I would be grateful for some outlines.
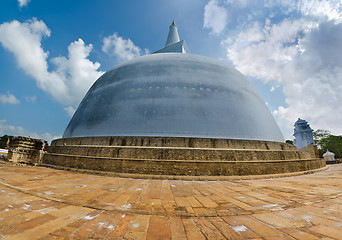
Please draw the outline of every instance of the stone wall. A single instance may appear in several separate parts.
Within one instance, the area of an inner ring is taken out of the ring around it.
[[[287,150],[296,151],[297,149],[294,145],[285,143],[267,141],[251,140],[230,139],[212,138],[176,137],[158,137],[136,136],[99,136],[97,137],[82,137],[66,138],[56,139],[52,141],[51,146],[67,146],[69,145],[74,146],[78,145],[95,146],[129,146],[162,147],[178,147],[201,148],[215,148],[238,149],[250,149],[283,150]]]
[[[26,137],[19,136],[14,138],[13,139],[13,149],[10,149],[8,153],[8,160],[15,163],[37,164],[40,164],[42,161],[42,159],[48,145],[47,141],[41,139],[37,139]]]
[[[160,176],[202,176],[227,176],[234,176],[257,175],[302,172],[306,172],[325,167],[325,162],[320,159],[315,158],[311,152],[300,151],[294,146],[290,144],[275,142],[247,140],[191,138],[159,137],[117,137],[110,136],[104,137],[66,138],[54,140],[48,148],[48,153],[44,155],[43,164],[51,166],[56,166],[68,169],[68,168],[120,173]]]
[[[44,157],[44,164],[69,168],[111,172],[151,175],[197,176],[235,176],[260,175],[286,173],[303,172],[322,168],[326,165],[324,159],[282,160],[256,161],[190,161],[168,160],[127,159],[120,159],[85,156],[79,156],[51,154],[46,154]]]
[[[319,158],[319,154],[317,146],[312,144],[310,144],[298,150],[302,151],[300,152],[305,152],[309,154],[310,154],[311,158]]]

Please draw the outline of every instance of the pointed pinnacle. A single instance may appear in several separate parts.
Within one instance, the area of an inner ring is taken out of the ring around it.
[[[166,47],[173,44],[178,42],[180,41],[177,29],[177,27],[174,21],[173,21],[170,27],[168,28],[170,29],[169,32],[165,47]]]

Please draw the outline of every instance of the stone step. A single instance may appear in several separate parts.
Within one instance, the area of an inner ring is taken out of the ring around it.
[[[323,167],[324,162],[319,159],[267,160],[262,161],[258,160],[252,161],[209,161],[187,160],[179,160],[124,158],[97,157],[91,156],[81,156],[62,154],[48,153],[44,155],[43,165],[58,166],[66,168],[79,169],[85,169],[95,171],[115,172],[120,173],[151,174],[155,175],[196,176],[215,176],[254,175],[269,174],[286,173],[304,171]]]
[[[103,157],[127,159],[148,159],[171,160],[187,160],[210,161],[262,161],[274,159],[284,160],[301,159],[310,158],[306,152],[295,151],[252,149],[239,149],[209,148],[161,147],[122,146],[96,146],[78,145],[70,146],[66,146],[48,146],[48,152],[51,153],[81,156]]]
[[[139,136],[141,137],[133,136],[99,136],[97,137],[83,137],[67,138],[57,139],[52,142],[51,146],[76,145],[110,146],[142,146],[149,147],[147,146],[156,147],[179,147],[202,148],[217,148],[240,149],[254,149],[277,150],[297,150],[297,148],[290,144],[275,142],[252,140],[230,139],[212,139],[202,138],[180,137],[157,137]]]
[[[67,154],[51,153],[47,153],[44,155],[48,156],[61,157],[61,158],[66,157],[74,158],[91,159],[108,160],[113,161],[137,161],[160,162],[158,163],[167,162],[190,162],[199,163],[203,162],[212,163],[237,163],[246,162],[250,163],[267,162],[288,162],[299,161],[303,161],[312,160],[310,159],[280,159],[272,160],[274,159],[268,160],[236,160],[224,160],[226,159],[219,160],[215,160],[205,161],[193,159],[185,159],[187,160],[181,159],[152,159],[144,158],[146,159],[140,158],[123,158],[111,157],[95,156],[73,155]]]

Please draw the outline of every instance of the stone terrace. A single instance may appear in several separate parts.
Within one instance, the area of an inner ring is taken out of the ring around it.
[[[20,166],[3,163],[0,167],[0,239],[178,239],[337,239],[342,239],[342,164],[330,166],[328,170],[312,174],[284,178],[228,181],[193,181],[136,179],[83,174],[39,167]]]

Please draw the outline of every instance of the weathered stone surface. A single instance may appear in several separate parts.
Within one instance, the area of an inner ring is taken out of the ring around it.
[[[299,151],[295,146],[285,143],[249,140],[219,139],[163,137],[112,137],[100,137],[66,138],[54,140],[48,149],[48,153],[44,157],[43,164],[69,168],[130,174],[150,175],[159,176],[165,178],[169,176],[210,176],[240,176],[303,172],[322,168],[326,165],[323,160],[315,158],[311,152]]]
[[[220,138],[199,138],[177,137],[145,137],[133,136],[135,137],[127,136],[104,136],[102,137],[85,137],[63,138],[52,141],[51,146],[76,145],[89,145],[93,146],[97,145],[102,146],[139,146],[162,147],[179,147],[202,148],[218,148],[241,149],[262,149],[285,150],[298,150],[294,145],[284,143],[267,141],[251,140],[222,139]]]
[[[24,163],[37,164],[41,163],[43,156],[43,155],[46,151],[46,148],[48,144],[47,141],[41,139],[37,139],[26,137],[19,136],[14,138],[13,139],[13,149],[10,149],[8,153],[8,160],[17,163]]]

